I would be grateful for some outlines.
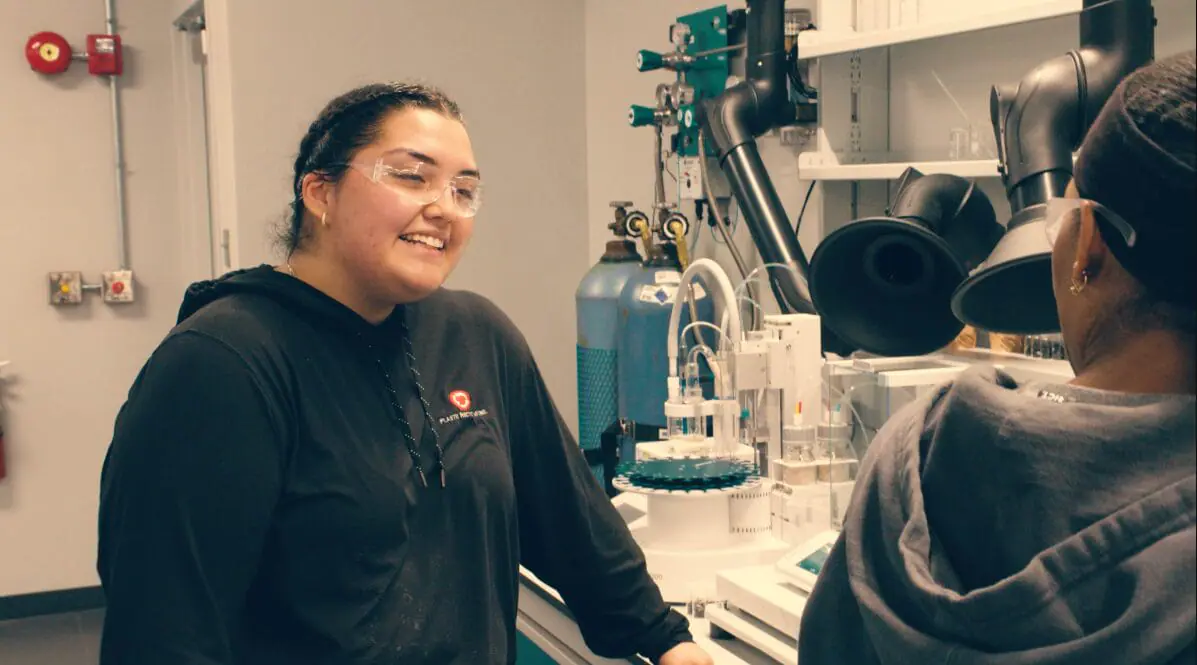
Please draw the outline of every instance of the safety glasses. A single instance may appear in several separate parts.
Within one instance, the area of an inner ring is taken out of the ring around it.
[[[374,164],[353,163],[349,165],[375,183],[394,191],[406,200],[421,206],[430,205],[445,198],[450,211],[463,218],[473,218],[481,207],[482,183],[478,178],[470,176],[458,176],[445,180],[434,166],[422,163],[400,168],[389,165],[380,158]]]
[[[1137,234],[1134,228],[1119,215],[1096,201],[1078,198],[1054,198],[1047,201],[1044,216],[1047,239],[1050,245],[1054,246],[1065,221],[1070,218],[1079,218],[1079,213],[1084,207],[1092,210],[1095,215],[1100,217],[1118,231],[1127,247],[1133,247],[1137,239]]]

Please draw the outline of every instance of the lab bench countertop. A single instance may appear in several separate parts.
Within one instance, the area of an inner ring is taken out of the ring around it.
[[[648,665],[646,659],[612,660],[595,655],[585,645],[580,632],[557,592],[521,566],[520,592],[517,625],[518,630],[555,661],[567,665]],[[774,661],[745,645],[733,640],[715,640],[710,637],[710,627],[706,620],[688,617],[695,642],[710,654],[716,665],[774,665]]]

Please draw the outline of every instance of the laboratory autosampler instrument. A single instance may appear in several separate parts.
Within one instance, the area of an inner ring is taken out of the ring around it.
[[[858,463],[874,436],[891,416],[968,368],[970,361],[938,355],[918,357],[868,358],[825,362],[821,383],[830,405],[828,422],[819,425],[819,442],[831,452],[818,463],[779,461],[771,479],[774,498],[771,510],[776,532],[791,548],[774,561],[723,569],[715,573],[715,603],[704,612],[716,637],[733,636],[781,663],[797,664],[797,637],[806,600],[837,536],[854,487]]]
[[[671,365],[665,410],[669,424],[660,441],[637,444],[635,462],[621,466],[613,482],[621,494],[613,500],[646,556],[648,569],[667,601],[686,605],[709,620],[714,629],[733,635],[783,663],[795,661],[797,626],[806,597],[849,503],[859,460],[878,429],[896,411],[970,366],[967,361],[938,356],[825,361],[820,350],[818,317],[806,314],[765,316],[760,330],[744,330],[735,301],[738,290],[715,262],[699,258],[682,274],[681,290],[700,274],[726,315],[717,330],[718,347],[682,346],[686,329],[679,330],[683,300],[675,301],[667,349]],[[702,354],[714,374],[715,396],[709,399],[694,383],[695,358]]]

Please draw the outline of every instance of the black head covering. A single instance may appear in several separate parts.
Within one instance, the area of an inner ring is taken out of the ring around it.
[[[1125,79],[1107,102],[1083,141],[1074,170],[1074,182],[1081,197],[1096,201],[1121,215],[1137,232],[1135,247],[1128,247],[1118,232],[1098,215],[1098,226],[1103,238],[1119,262],[1159,300],[1197,308],[1197,176],[1194,169],[1197,115],[1193,50],[1141,68]]]

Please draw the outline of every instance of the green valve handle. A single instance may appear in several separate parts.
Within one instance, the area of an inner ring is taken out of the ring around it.
[[[639,72],[644,72],[656,70],[662,68],[664,64],[664,59],[662,54],[648,50],[642,50],[638,51],[637,60],[637,68]]]
[[[636,105],[632,105],[629,110],[629,122],[632,127],[639,127],[653,124],[655,121],[655,109],[651,107]]]
[[[677,118],[679,125],[687,129],[691,129],[698,126],[698,109],[696,105],[692,104],[688,104],[678,107]]]

